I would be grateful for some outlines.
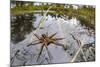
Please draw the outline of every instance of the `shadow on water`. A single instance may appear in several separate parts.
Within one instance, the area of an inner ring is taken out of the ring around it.
[[[32,14],[25,14],[23,15],[11,16],[11,32],[12,36],[11,34],[11,40],[15,43],[22,41],[25,37],[25,35],[29,33],[33,30],[35,29],[33,25],[33,24],[36,19],[36,17]]]

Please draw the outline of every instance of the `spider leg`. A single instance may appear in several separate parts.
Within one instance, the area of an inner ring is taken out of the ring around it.
[[[40,42],[38,42],[33,44],[31,43],[28,45],[26,46],[28,47],[32,45],[40,44]]]
[[[65,39],[66,38],[52,38],[53,42],[54,41]]]
[[[33,33],[38,39],[40,39],[38,35]]]
[[[42,46],[39,53],[37,60],[38,61],[40,57],[40,56],[42,53],[42,52],[44,45],[42,45]]]
[[[57,33],[55,33],[50,36],[48,37],[50,38],[54,37]]]
[[[48,53],[48,55],[51,62],[52,57],[53,58],[47,46],[45,46]]]
[[[61,47],[65,50],[67,50],[67,46],[64,46],[64,44],[58,43],[56,42],[54,42],[52,43],[58,46],[63,46]]]

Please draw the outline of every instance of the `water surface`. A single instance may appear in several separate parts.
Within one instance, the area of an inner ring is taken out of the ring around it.
[[[48,48],[51,55],[51,57],[49,57],[46,49],[44,48],[40,58],[39,60],[41,61],[37,62],[36,63],[36,59],[40,50],[40,44],[39,44],[29,47],[26,46],[37,39],[36,38],[33,34],[36,29],[37,29],[39,22],[43,15],[41,14],[25,14],[21,15],[12,15],[11,18],[11,57],[13,57],[17,50],[21,50],[20,51],[16,57],[12,65],[24,65],[41,64],[58,63],[63,63],[70,62],[71,58],[72,59],[79,47],[75,39],[74,40],[71,34],[72,34],[77,38],[85,45],[90,45],[90,43],[94,44],[95,42],[95,31],[92,29],[81,24],[80,20],[76,20],[78,19],[74,17],[69,18],[68,16],[58,15],[48,14],[45,19],[40,28],[36,33],[36,34],[40,36],[45,33],[48,32],[49,35],[56,33],[58,34],[54,37],[62,37],[66,38],[58,42],[64,44],[66,47],[67,45],[67,50],[65,51],[62,47],[54,45],[54,44],[49,45]],[[90,56],[91,54],[90,52],[85,50],[84,54],[86,54],[87,61],[92,61],[94,60],[93,56],[94,55]],[[76,60],[77,62],[81,61],[85,61],[83,57],[81,56],[80,55],[82,55],[81,52],[77,59]],[[89,56],[89,60],[88,58]]]

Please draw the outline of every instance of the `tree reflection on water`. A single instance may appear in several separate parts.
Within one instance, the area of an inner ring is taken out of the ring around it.
[[[36,17],[32,14],[23,14],[25,15],[11,16],[11,32],[12,36],[11,34],[11,40],[15,43],[16,43],[23,40],[24,39],[26,34],[30,33],[31,31],[35,29],[33,25],[33,24],[36,19]]]

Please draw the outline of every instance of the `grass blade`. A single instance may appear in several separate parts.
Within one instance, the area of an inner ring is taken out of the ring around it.
[[[36,33],[41,26],[45,19],[47,14],[49,11],[53,6],[49,7],[48,9],[44,14],[40,20],[36,30],[33,32]]]
[[[73,63],[77,57],[81,50],[83,46],[84,46],[82,42],[81,43],[81,44],[79,48],[74,56],[70,62]]]

